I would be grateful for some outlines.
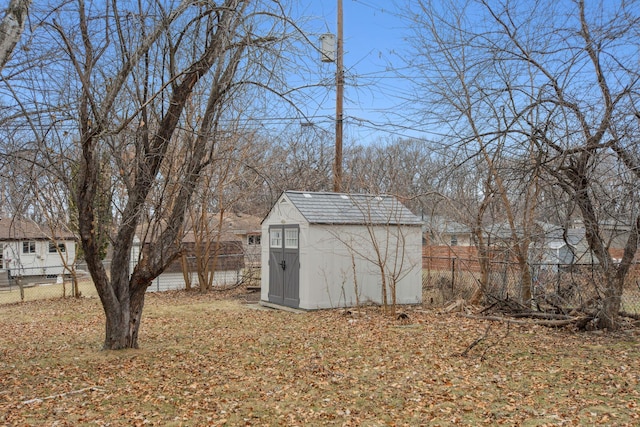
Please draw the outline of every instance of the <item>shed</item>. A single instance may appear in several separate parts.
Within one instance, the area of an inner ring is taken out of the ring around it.
[[[391,304],[395,298],[395,304],[414,304],[422,302],[421,220],[413,214],[394,196],[311,192],[285,191],[278,199],[262,223],[263,243],[262,247],[261,300],[268,303],[303,309],[315,309],[345,307],[368,302],[380,304],[384,303],[383,284],[386,289],[386,301]]]

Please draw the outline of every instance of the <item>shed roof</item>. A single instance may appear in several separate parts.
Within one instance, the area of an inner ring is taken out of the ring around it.
[[[382,225],[422,225],[422,221],[404,206],[396,197],[389,195],[376,195],[316,192],[286,191],[284,194],[299,211],[310,224],[361,225],[365,224]]]

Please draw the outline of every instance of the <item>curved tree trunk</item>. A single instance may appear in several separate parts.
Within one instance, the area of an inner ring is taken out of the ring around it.
[[[638,244],[640,241],[640,216],[637,216],[625,245],[623,256],[620,262],[617,266],[613,263],[609,264],[609,268],[615,271],[614,275],[605,271],[606,285],[602,309],[598,319],[598,327],[613,330],[619,326],[619,314],[622,304],[622,297],[624,290],[624,283],[637,252]]]

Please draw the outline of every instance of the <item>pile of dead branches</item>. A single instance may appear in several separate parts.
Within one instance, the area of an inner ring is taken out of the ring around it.
[[[602,303],[601,298],[592,298],[578,307],[565,306],[552,301],[535,301],[529,306],[524,305],[508,297],[504,298],[498,298],[494,296],[487,296],[494,301],[478,312],[472,314],[460,312],[462,316],[474,319],[496,321],[527,325],[533,324],[550,327],[571,327],[581,331],[594,329],[601,311]],[[626,312],[618,313],[624,321],[633,323],[633,326],[640,326],[640,315]]]

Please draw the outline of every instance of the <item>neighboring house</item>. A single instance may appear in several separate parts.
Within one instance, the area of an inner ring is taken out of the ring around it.
[[[626,245],[630,235],[633,231],[631,224],[624,224],[623,222],[610,220],[611,221],[603,221],[600,223],[600,227],[605,240],[609,248],[609,252],[615,261],[621,260],[624,253],[624,249]],[[584,225],[582,220],[575,220],[572,226],[572,229],[581,229],[584,234]],[[635,259],[636,263],[640,262],[640,251],[637,251]]]
[[[543,239],[538,239],[532,246],[532,257],[533,262],[553,264],[590,264],[599,262],[590,250],[586,237],[586,231],[581,221],[577,220],[566,230],[560,226],[541,222],[537,223],[542,230]],[[621,225],[617,223],[602,223],[600,227],[611,255],[614,261],[620,261],[632,227]],[[636,263],[640,257],[640,250],[636,255]]]
[[[198,280],[196,256],[208,256],[208,269],[215,269],[213,282],[214,286],[224,286],[236,284],[246,279],[247,275],[253,274],[249,269],[259,266],[261,240],[260,223],[260,218],[250,215],[232,212],[227,212],[223,217],[221,226],[219,226],[219,214],[211,214],[208,219],[207,228],[211,234],[202,242],[203,237],[197,236],[189,224],[184,225],[188,230],[182,240],[185,257],[176,260],[158,277],[154,281],[149,289],[151,291],[160,291],[174,289],[184,289],[186,285],[184,266],[186,265],[186,272],[193,286],[198,286]],[[142,226],[134,239],[131,256],[131,271],[137,264],[141,249],[141,243],[144,238],[144,228]],[[196,246],[199,243],[199,251]]]
[[[3,217],[0,221],[0,271],[11,277],[53,277],[70,272],[65,268],[65,263],[70,266],[75,262],[76,254],[76,238],[71,232],[59,230],[53,230],[44,226],[40,226],[31,220],[20,220]]]
[[[401,304],[413,304],[422,302],[421,226],[423,222],[392,196],[287,191],[280,196],[262,223],[263,244],[262,249],[261,297],[262,303],[305,309],[316,309],[353,306],[357,304],[370,302],[383,303],[381,264],[385,267],[388,299],[391,303],[390,286],[396,281],[396,303]]]
[[[584,228],[569,228],[565,230],[560,226],[542,222],[537,222],[536,224],[539,231],[530,247],[530,252],[529,257],[532,263],[537,264],[564,265],[580,263],[586,264],[591,263],[593,259],[585,238],[585,232]]]
[[[531,225],[528,238],[531,242],[529,248],[529,259],[531,264],[547,264],[553,269],[560,265],[579,264],[589,264],[598,262],[591,252],[585,237],[585,230],[581,221],[576,221],[566,229],[563,226],[537,221]],[[424,220],[425,241],[423,251],[425,268],[442,269],[451,268],[453,259],[463,262],[465,268],[471,271],[479,271],[478,252],[472,242],[470,227],[438,216]],[[510,225],[506,222],[496,222],[483,225],[484,242],[488,246],[491,259],[515,262],[513,247],[515,243]],[[601,224],[601,229],[609,245],[609,252],[615,260],[621,258],[631,228],[618,223]],[[514,231],[518,240],[523,237],[523,230],[519,228]],[[636,257],[640,258],[640,250]]]
[[[466,268],[475,271],[479,268],[477,265],[477,251],[473,241],[472,231],[470,227],[442,216],[424,217],[423,230],[423,268],[430,270],[450,270],[457,260],[463,260],[466,264]]]
[[[426,246],[448,246],[452,247],[461,246],[473,246],[472,231],[469,226],[460,223],[441,216],[434,216],[424,219],[423,229],[424,235],[424,242]]]

